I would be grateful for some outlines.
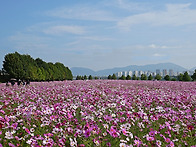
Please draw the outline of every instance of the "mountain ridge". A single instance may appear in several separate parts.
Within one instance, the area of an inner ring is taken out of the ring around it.
[[[155,69],[160,69],[162,71],[163,69],[170,70],[168,69],[173,69],[174,72],[181,72],[189,70],[179,65],[172,63],[157,63],[159,64],[155,64],[139,65],[131,65],[124,67],[116,67],[108,69],[98,70],[100,71],[95,71],[91,69],[82,67],[72,67],[71,69],[72,73],[74,76],[81,75],[85,75],[100,76],[104,76],[113,75],[111,74],[119,72],[124,71],[136,71],[134,70],[143,71],[149,71],[154,72],[157,70]]]

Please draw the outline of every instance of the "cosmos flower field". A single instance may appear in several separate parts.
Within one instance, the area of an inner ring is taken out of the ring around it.
[[[0,146],[34,146],[32,147],[44,146],[87,147],[99,146],[103,147],[112,146],[110,147],[153,146],[159,147],[164,146],[172,147],[175,146],[196,146],[196,82],[183,82],[149,81],[123,81],[117,80],[113,81],[105,80],[93,80],[89,81],[74,81],[52,82],[33,82],[27,86],[17,86],[17,85],[6,87],[5,84],[0,84]]]

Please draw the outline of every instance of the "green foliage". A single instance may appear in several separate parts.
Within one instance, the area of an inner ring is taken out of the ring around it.
[[[161,80],[162,78],[162,76],[158,74],[155,76],[156,81],[157,80]]]
[[[91,80],[93,79],[92,75],[89,75],[88,79]]]
[[[185,72],[182,79],[184,80],[182,81],[191,81],[191,78],[188,74],[188,72]]]
[[[190,77],[194,80],[192,81],[196,81],[196,70],[195,68],[195,73]]]
[[[177,81],[177,79],[175,78],[171,78],[171,81]]]
[[[97,77],[93,78],[96,80],[99,78]]]
[[[131,80],[131,76],[129,75],[127,75],[126,80]]]
[[[58,62],[54,64],[52,63],[47,63],[42,60],[43,59],[38,58],[34,60],[30,55],[21,55],[17,52],[13,53],[11,53],[6,55],[3,62],[3,67],[7,74],[8,73],[10,77],[10,78],[23,79],[27,80],[28,79],[35,81],[63,80],[72,80],[73,78],[72,74],[68,67],[66,67],[61,63]]]
[[[179,81],[183,81],[183,74],[181,73],[177,76],[178,80]]]
[[[126,80],[126,77],[123,75],[118,79],[122,80]]]
[[[84,80],[87,80],[87,76],[85,74],[84,76]]]
[[[141,76],[141,80],[147,80],[148,78],[146,74],[142,74]]]
[[[170,81],[170,77],[171,76],[167,75],[163,78],[167,81]]]
[[[110,75],[109,74],[108,79],[112,79],[112,76]]]
[[[82,77],[78,75],[77,74],[76,80],[82,80]]]
[[[148,80],[153,80],[153,78],[151,74],[148,76]]]
[[[137,80],[137,78],[135,74],[132,76],[132,80]]]
[[[115,74],[113,74],[112,77],[113,80],[116,80],[117,78]]]
[[[20,53],[19,55],[16,51],[15,53],[9,54],[5,56],[5,61],[3,61],[3,67],[8,74],[9,72],[10,77],[19,78],[23,78],[24,76],[24,72],[22,64],[22,59],[21,61]]]

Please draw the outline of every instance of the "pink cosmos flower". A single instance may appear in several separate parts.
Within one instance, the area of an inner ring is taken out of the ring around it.
[[[106,145],[110,147],[111,147],[111,143],[109,142],[107,142]]]
[[[52,137],[54,135],[52,133],[48,133],[43,135],[46,137]]]
[[[147,141],[154,141],[156,139],[153,137],[147,136],[146,140],[147,138]]]
[[[134,145],[138,147],[140,146],[141,142],[140,140],[134,140]]]
[[[128,136],[126,129],[122,129],[122,133],[126,136]]]
[[[107,130],[107,131],[111,136],[115,138],[118,137],[118,133],[116,129],[115,130],[115,126],[111,126],[110,130]]]
[[[16,129],[18,125],[18,123],[13,123],[12,125],[13,129]]]
[[[175,147],[174,142],[170,141],[170,147],[174,147],[174,145]]]
[[[16,147],[14,144],[10,143],[7,144],[11,147]]]
[[[5,111],[1,110],[0,111],[1,113],[5,114]]]
[[[168,143],[170,143],[171,139],[170,141],[170,138],[165,138],[165,141]]]
[[[31,133],[28,128],[25,128],[25,130],[29,135]]]
[[[68,114],[67,114],[69,119],[73,118],[73,116],[69,111]]]
[[[87,139],[91,134],[91,131],[89,129],[84,131],[84,135]]]
[[[188,130],[192,131],[194,128],[192,125],[187,125]]]
[[[150,131],[149,134],[151,136],[155,136],[155,131]]]
[[[5,114],[5,119],[8,123],[10,120],[10,118],[6,115]]]

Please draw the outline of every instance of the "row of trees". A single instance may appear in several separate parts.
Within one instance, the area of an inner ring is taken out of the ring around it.
[[[6,55],[4,59],[3,64],[2,75],[8,75],[9,78],[13,78],[20,79],[35,81],[44,81],[63,80],[72,80],[73,78],[71,70],[67,67],[66,67],[61,63],[58,62],[54,64],[50,62],[48,63],[39,58],[38,58],[34,60],[30,55],[22,55],[17,52],[13,53],[11,53]]]
[[[143,74],[142,74],[140,78],[138,77],[134,74],[132,77],[129,75],[126,76],[126,78],[123,74],[120,78],[119,76],[119,80],[152,80],[153,79],[152,75],[149,75],[147,78],[147,75]],[[108,79],[114,80],[118,79],[117,78],[115,74],[111,75],[110,76],[109,74]]]
[[[178,81],[176,80],[181,81],[196,81],[196,69],[195,72],[192,76],[189,76],[188,72],[185,72],[183,75],[182,73],[180,74],[176,77],[171,77],[168,75],[167,75],[163,77],[162,76],[158,74],[154,77],[150,74],[149,76],[148,76],[144,74],[141,75],[141,77],[136,77],[136,75],[133,75],[132,77],[129,75],[128,74],[126,78],[123,74],[121,77],[118,78],[121,80],[154,80],[152,79],[159,80],[163,80],[163,79],[167,81]],[[116,80],[117,78],[115,74],[111,75],[110,76],[109,74],[108,79]]]
[[[126,76],[126,78],[123,74],[121,77],[117,78],[115,74],[111,75],[110,75],[106,78],[112,80],[118,80],[116,79],[123,80],[157,80],[174,81],[196,81],[196,69],[195,72],[192,76],[189,76],[188,72],[183,73],[185,74],[180,74],[176,77],[171,77],[168,75],[167,75],[163,77],[162,76],[158,74],[154,77],[150,74],[148,77],[146,74],[142,74],[141,77],[136,77],[138,76],[134,75],[132,77],[129,75]],[[99,78],[95,76],[94,78],[92,75],[86,76],[88,75],[80,76],[78,75],[76,78],[76,80],[86,80],[99,79]],[[103,79],[106,79],[104,76]]]
[[[85,74],[84,76],[79,76],[79,74],[76,78],[76,80],[89,80],[98,79],[98,77],[94,77],[91,75],[88,76],[88,78]]]

